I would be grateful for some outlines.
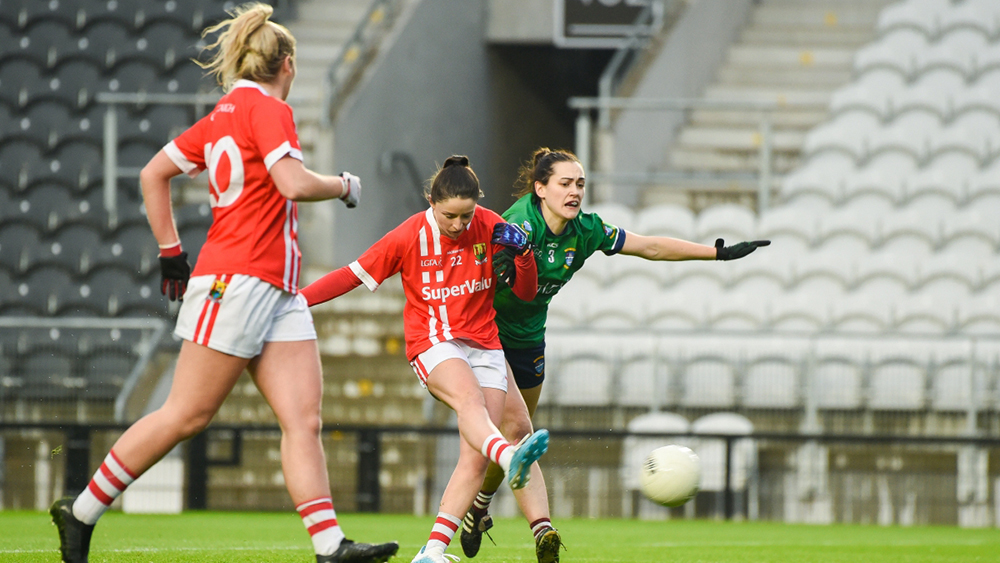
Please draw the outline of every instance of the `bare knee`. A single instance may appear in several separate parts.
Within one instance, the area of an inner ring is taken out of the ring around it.
[[[299,437],[315,438],[320,436],[322,429],[322,421],[320,415],[316,414],[315,415],[301,416],[294,418],[296,419],[282,421],[282,430],[284,434]]]
[[[175,433],[177,440],[180,441],[188,439],[202,432],[209,424],[214,416],[215,412],[193,411],[180,411],[169,408],[165,406],[157,413],[160,415],[163,429],[164,432],[171,432]]]
[[[518,442],[526,436],[532,434],[533,428],[530,419],[518,417],[516,420],[505,420],[502,425],[502,429],[505,439],[514,444]]]

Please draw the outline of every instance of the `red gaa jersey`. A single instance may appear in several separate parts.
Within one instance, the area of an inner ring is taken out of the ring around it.
[[[441,234],[431,209],[413,216],[379,240],[348,267],[373,292],[383,281],[397,272],[401,273],[406,300],[404,318],[407,357],[411,360],[434,345],[447,340],[468,339],[487,349],[501,349],[494,317],[493,300],[496,282],[492,266],[493,253],[503,247],[491,243],[494,224],[505,222],[497,213],[477,205],[471,222],[456,240]]]
[[[222,97],[212,112],[164,147],[164,152],[184,172],[193,177],[208,168],[213,222],[192,275],[244,274],[259,278],[290,293],[297,293],[301,255],[297,241],[297,205],[281,195],[269,173],[271,166],[286,155],[303,160],[290,106],[283,101],[270,96],[258,83],[238,79],[229,93]]]

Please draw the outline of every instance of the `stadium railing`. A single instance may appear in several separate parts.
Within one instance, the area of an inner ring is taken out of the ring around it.
[[[138,177],[140,170],[136,168],[123,168],[118,166],[118,154],[119,138],[118,117],[119,105],[146,105],[151,104],[193,106],[196,118],[205,114],[206,108],[213,106],[221,97],[217,94],[179,94],[132,92],[101,92],[96,95],[96,101],[107,106],[104,117],[103,150],[103,185],[104,205],[109,217],[110,224],[115,225],[117,221],[118,210],[117,197],[117,183],[119,177],[134,178]]]
[[[790,102],[759,102],[740,100],[667,98],[662,99],[613,97],[571,97],[568,102],[569,107],[579,113],[576,122],[576,152],[586,170],[591,171],[590,178],[596,184],[615,184],[644,185],[670,181],[707,179],[743,182],[757,181],[758,213],[769,208],[773,177],[773,113],[791,110],[827,110],[826,105]],[[611,170],[604,164],[613,150],[614,141],[608,116],[613,110],[686,112],[695,109],[741,111],[759,115],[759,147],[758,170],[756,174],[733,172],[696,173],[680,171],[641,172],[627,172]],[[600,118],[596,132],[593,114],[594,110],[598,111]]]
[[[376,55],[379,41],[392,26],[395,19],[399,14],[404,0],[373,0],[366,13],[348,40],[343,46],[338,57],[330,65],[324,77],[323,100],[321,111],[321,125],[328,128],[332,126],[336,113],[346,94],[357,79],[367,63]]]
[[[120,423],[126,421],[126,407],[131,396],[167,332],[168,324],[166,320],[154,318],[96,318],[80,317],[74,318],[0,317],[0,329],[6,330],[29,329],[61,329],[69,331],[139,331],[148,335],[140,339],[137,345],[138,355],[130,371],[123,381],[114,401],[114,420]],[[14,356],[5,349],[4,356]],[[0,425],[4,424],[4,417],[0,415]]]

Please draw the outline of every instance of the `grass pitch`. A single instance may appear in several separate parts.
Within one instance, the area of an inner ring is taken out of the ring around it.
[[[963,529],[946,527],[807,526],[772,523],[734,523],[703,521],[674,521],[593,520],[580,519],[556,521],[568,547],[561,557],[562,562],[741,562],[796,563],[819,562],[1000,562],[1000,533],[995,529]],[[127,515],[111,511],[95,528],[90,563],[258,562],[281,563],[307,563],[313,560],[311,545],[299,518],[293,513],[248,513],[192,512],[176,516]],[[0,562],[58,562],[56,532],[46,513],[12,511],[0,513]],[[408,563],[427,537],[434,518],[393,515],[340,514],[339,519],[349,538],[361,541],[399,540],[402,549],[393,563]],[[493,546],[487,537],[476,563],[536,562],[528,525],[521,519],[499,519],[491,532],[498,545]],[[448,552],[462,556],[457,537]]]

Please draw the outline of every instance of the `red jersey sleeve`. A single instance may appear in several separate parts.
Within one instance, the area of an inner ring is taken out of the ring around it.
[[[252,107],[249,115],[251,135],[268,172],[275,162],[287,155],[302,162],[303,158],[295,126],[291,107],[285,103],[273,98],[263,98]]]
[[[403,259],[406,254],[409,239],[414,237],[407,237],[403,227],[409,226],[407,222],[387,234],[367,250],[354,262],[348,266],[351,270],[370,291],[375,291],[384,280],[399,272],[402,268]]]
[[[190,177],[194,177],[207,168],[205,152],[205,144],[213,141],[210,137],[210,115],[198,121],[191,127],[166,145],[163,149],[166,154],[179,169]]]

